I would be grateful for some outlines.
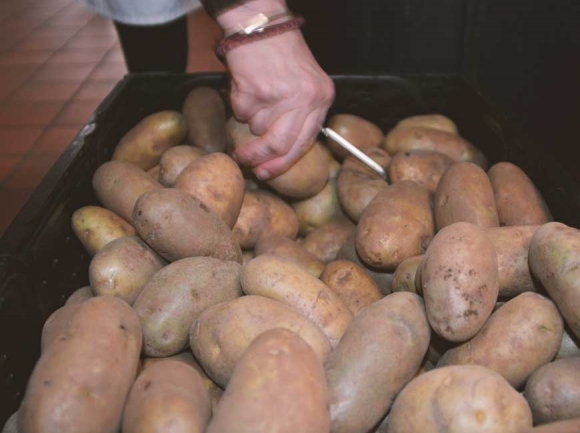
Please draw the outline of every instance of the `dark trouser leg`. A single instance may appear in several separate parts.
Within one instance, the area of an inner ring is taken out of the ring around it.
[[[187,40],[187,18],[183,17],[166,24],[151,26],[140,26],[128,25],[116,22],[114,23],[117,31],[129,72],[186,72],[188,47]]]

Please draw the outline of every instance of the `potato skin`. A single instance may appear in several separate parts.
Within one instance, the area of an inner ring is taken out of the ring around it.
[[[344,302],[325,284],[302,267],[285,259],[268,255],[260,255],[249,262],[243,269],[241,280],[243,291],[248,295],[254,295],[266,297],[286,304],[294,308],[318,326],[324,332],[333,348],[337,345],[354,317]]]
[[[241,263],[242,259],[241,249],[235,240],[229,227],[210,209],[203,203],[186,192],[176,189],[168,188],[148,192],[142,195],[135,204],[134,215],[134,221],[135,227],[142,238],[158,253],[167,260],[171,262],[184,258],[196,256],[209,256],[224,260],[230,260]]]
[[[537,189],[529,177],[517,166],[508,162],[501,162],[494,165],[489,169],[488,174],[494,193],[500,226],[509,226],[541,225],[554,220],[541,194]]]
[[[491,369],[499,373],[516,389],[522,386],[530,375],[538,368],[552,360],[558,351],[562,339],[563,329],[563,321],[552,301],[536,293],[525,292],[505,303],[492,315],[481,330],[474,338],[460,346],[446,352],[439,362],[438,366],[465,364],[477,364]]]
[[[204,311],[193,325],[190,334],[190,344],[195,357],[200,363],[209,377],[219,385],[225,388],[236,364],[250,343],[261,333],[273,328],[280,327],[293,331],[300,335],[314,350],[321,362],[325,361],[331,350],[331,345],[321,329],[293,308],[282,303],[264,297],[248,295],[210,307]]]
[[[572,357],[580,357],[580,348],[574,339],[569,334],[565,328],[564,330],[562,340],[560,347],[556,356],[556,360],[557,359]]]
[[[356,316],[366,307],[384,297],[378,287],[371,277],[359,266],[352,262],[344,260],[337,260],[328,263],[320,277],[321,281],[329,287],[344,303],[352,314]]]
[[[2,428],[2,433],[18,433],[18,411],[16,411],[10,416],[4,425],[3,430]]]
[[[311,232],[306,236],[301,244],[303,248],[311,253],[324,263],[328,263],[336,259],[341,248],[353,231],[355,226],[347,217],[337,217],[329,222]]]
[[[161,189],[162,185],[149,176],[140,168],[130,163],[122,161],[110,161],[103,164],[96,170],[92,180],[92,185],[95,193],[100,203],[107,209],[113,212],[125,220],[132,224],[132,214],[134,206],[138,198],[146,192],[156,189]]]
[[[167,432],[169,428],[173,432],[180,432],[203,433],[211,417],[211,405],[209,395],[201,377],[192,367],[182,362],[171,360],[165,360],[150,366],[141,373],[133,385],[129,394],[124,412],[122,432],[127,433],[158,433]]]
[[[159,182],[166,187],[173,187],[179,175],[190,163],[203,156],[206,153],[202,150],[189,145],[179,145],[166,150],[161,157],[160,161]]]
[[[132,163],[146,171],[158,164],[164,151],[171,147],[182,143],[187,133],[185,121],[181,113],[175,111],[167,110],[152,114],[146,117],[130,130],[123,137],[117,145],[112,156],[112,160],[118,160]]]
[[[236,366],[226,391],[223,396],[207,429],[207,433],[268,433],[272,432],[283,433],[305,432],[312,433],[329,433],[330,422],[328,408],[329,395],[322,364],[310,346],[297,334],[286,329],[276,328],[263,332],[250,344]]]
[[[144,338],[143,352],[148,356],[165,357],[177,354],[187,346],[190,328],[192,324],[204,310],[213,305],[233,299],[242,295],[240,283],[241,264],[231,261],[227,262],[210,257],[191,257],[174,262],[152,276],[135,302],[133,307],[140,319]]]
[[[430,194],[425,188],[411,181],[401,181],[380,192],[367,207],[362,214],[356,230],[356,249],[362,260],[372,267],[388,271],[394,271],[399,264],[407,258],[424,253],[434,235],[434,224],[430,201]]]
[[[419,266],[422,264],[424,256],[422,255],[418,255],[407,258],[396,268],[393,278],[392,289],[393,292],[405,291],[421,295],[420,285],[416,285],[416,276]]]
[[[405,384],[413,378],[421,364],[429,343],[430,330],[425,314],[423,301],[415,294],[402,292],[389,295],[364,309],[353,321],[339,344],[329,357],[326,366],[326,372],[331,398],[331,413],[332,433],[365,433],[378,423],[387,412],[395,396]]]
[[[269,255],[281,258],[285,260],[293,263],[308,271],[312,275],[318,278],[324,270],[325,264],[315,256],[306,250],[295,241],[280,235],[272,235],[268,236],[262,236],[256,244],[254,250],[255,256]]]
[[[78,289],[70,295],[65,304],[66,305],[74,304],[78,304],[83,302],[93,297],[93,293],[90,286],[85,286]]]
[[[41,337],[41,353],[44,353],[53,342],[59,337],[60,337],[63,331],[68,325],[73,316],[77,313],[79,304],[72,304],[70,305],[66,305],[58,309],[51,314],[46,321],[43,326]]]
[[[497,299],[499,283],[497,257],[494,247],[483,231],[473,224],[461,222],[450,225],[437,233],[426,252],[421,267],[421,275],[422,291],[426,306],[428,319],[435,332],[451,342],[462,342],[474,336],[481,328],[490,315]]]
[[[327,126],[335,131],[359,149],[371,147],[377,147],[381,144],[384,137],[382,130],[375,124],[361,117],[350,114],[335,114],[329,120]],[[350,154],[328,137],[326,137],[326,144],[333,154],[340,160],[344,159]]]
[[[304,237],[316,229],[328,223],[336,216],[341,214],[342,212],[336,189],[336,181],[331,179],[327,183],[325,187],[316,195],[307,199],[292,203],[292,207],[298,219],[299,225],[299,233]]]
[[[488,177],[484,170],[469,161],[452,165],[442,176],[434,196],[434,205],[436,224],[438,230],[456,222],[470,222],[482,228],[499,227],[498,215],[492,188]]]
[[[537,426],[532,429],[529,433],[577,433],[580,429],[580,418],[573,418],[575,419],[564,420]]]
[[[525,399],[498,374],[491,370],[480,366],[472,365],[468,366],[454,366],[435,369],[417,377],[406,386],[397,397],[389,414],[388,433],[418,433],[438,431],[453,433],[469,432],[474,433],[501,433],[505,432],[518,433],[528,433],[532,427],[532,415]]]
[[[83,430],[89,432],[116,433],[120,429],[124,403],[136,375],[141,348],[142,336],[138,318],[129,305],[116,297],[103,296],[88,300],[78,306],[78,310],[60,335],[42,355],[35,367],[28,383],[25,396],[19,411],[19,430],[23,432],[63,432]]]
[[[396,124],[396,127],[404,127],[419,126],[437,129],[439,130],[446,131],[453,134],[458,134],[458,129],[454,121],[443,115],[436,113],[431,114],[411,116],[403,119]]]
[[[535,425],[556,421],[580,417],[580,358],[568,358],[554,361],[543,366],[534,371],[527,381],[524,394],[531,408]]]
[[[225,104],[220,94],[216,89],[205,86],[198,86],[193,89],[187,94],[182,107],[182,111],[187,127],[187,139],[190,144],[208,152],[225,152],[227,148],[226,123],[226,115]]]
[[[580,303],[580,269],[578,265],[580,258],[580,230],[555,222],[551,222],[543,225],[537,230],[532,238],[529,251],[529,262],[532,273],[541,283],[557,306],[565,321],[576,338],[580,338],[580,311],[577,307]]]
[[[117,296],[132,305],[135,301],[148,281],[154,274],[165,266],[166,262],[152,250],[138,236],[120,238],[110,243],[92,258],[89,267],[89,280],[94,294],[98,296],[106,295]]]
[[[71,220],[73,230],[86,250],[91,255],[95,254],[111,241],[124,236],[136,236],[136,231],[133,226],[113,212],[98,206],[86,206],[76,210],[73,214]]]
[[[408,180],[413,181],[427,188],[431,193],[435,192],[440,180],[444,173],[454,162],[452,159],[442,153],[429,151],[413,151],[411,152],[399,152],[394,155],[388,169],[388,175],[390,183],[395,183],[404,180]]]

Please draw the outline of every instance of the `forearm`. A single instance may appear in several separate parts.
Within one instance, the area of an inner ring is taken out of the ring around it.
[[[220,24],[223,29],[227,29],[251,18],[259,13],[267,14],[276,12],[282,9],[286,8],[286,0],[207,0],[201,0],[207,12]]]

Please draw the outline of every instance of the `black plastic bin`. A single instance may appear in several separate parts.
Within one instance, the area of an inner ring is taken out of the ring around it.
[[[148,114],[165,109],[180,109],[188,90],[200,84],[225,89],[228,80],[221,74],[143,74],[126,76],[98,108],[93,116],[65,151],[0,240],[0,402],[0,424],[18,408],[30,374],[39,356],[41,330],[44,322],[53,311],[60,307],[74,290],[88,284],[89,257],[71,230],[70,219],[75,210],[88,204],[98,204],[91,187],[92,176],[98,166],[109,159],[115,146],[123,134]],[[542,192],[556,219],[573,226],[580,226],[580,201],[578,183],[562,168],[564,164],[553,155],[543,153],[542,148],[523,132],[511,129],[508,121],[462,79],[452,75],[412,75],[404,77],[376,76],[334,76],[338,95],[330,113],[347,112],[359,115],[376,123],[386,131],[402,118],[413,114],[440,112],[455,120],[463,136],[481,148],[492,163],[502,160],[511,161],[526,171]]]

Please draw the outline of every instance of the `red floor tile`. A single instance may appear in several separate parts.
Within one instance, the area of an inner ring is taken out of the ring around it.
[[[1,54],[0,55],[0,65],[36,65],[44,63],[52,54],[53,56],[53,50],[28,50],[24,51],[18,50],[10,50]]]
[[[28,81],[22,85],[19,89],[10,96],[10,100],[21,101],[66,101],[70,99],[80,87],[80,83],[76,82],[57,82],[35,81]]]
[[[65,65],[72,63],[98,63],[108,51],[109,47],[98,47],[89,49],[83,48],[72,48],[68,46],[65,46],[54,53],[46,62],[52,64],[56,63]]]
[[[76,36],[68,42],[66,46],[70,48],[88,49],[99,48],[104,48],[108,49],[112,47],[118,40],[116,34],[110,34],[108,35],[102,35],[98,37],[94,37],[93,35],[83,36]]]
[[[2,156],[0,159],[0,185],[4,182],[20,161],[22,158],[22,156]]]
[[[80,131],[81,127],[75,126],[51,126],[43,133],[38,142],[36,148],[39,152],[61,152],[71,143],[74,138]]]
[[[56,50],[65,44],[72,36],[75,33],[71,31],[57,31],[37,30],[22,40],[15,48],[21,50],[36,50],[51,49]]]
[[[10,126],[11,125],[46,125],[54,119],[64,106],[64,102],[12,102],[14,101],[7,102],[0,102],[0,125]]]
[[[118,82],[118,80],[87,80],[80,89],[75,95],[73,99],[76,101],[84,101],[95,100],[102,101],[112,90]]]
[[[2,205],[2,212],[0,212],[0,234],[4,233],[29,198],[33,191],[33,188],[6,188],[1,190],[0,191],[0,202]]]
[[[101,101],[75,101],[67,104],[67,105],[54,121],[54,125],[70,125],[77,126],[84,125],[89,119]]]
[[[109,50],[102,60],[103,65],[104,64],[113,63],[120,63],[124,65],[125,63],[124,55],[120,46],[115,46]]]
[[[65,66],[58,64],[46,64],[40,67],[32,77],[32,79],[40,81],[44,80],[51,81],[70,81],[83,82],[91,73],[95,67],[94,63],[78,63],[73,64],[69,64]]]
[[[90,76],[90,79],[101,80],[118,80],[122,78],[128,72],[124,63],[108,63],[110,64],[100,63],[95,69]]]
[[[23,154],[27,152],[32,148],[36,141],[41,136],[43,129],[40,127],[22,127],[0,126],[0,154]]]
[[[60,155],[60,152],[49,152],[44,153],[37,153],[30,156],[23,160],[7,180],[6,184],[6,188],[30,188],[34,189],[38,186],[49,170],[54,164]]]

